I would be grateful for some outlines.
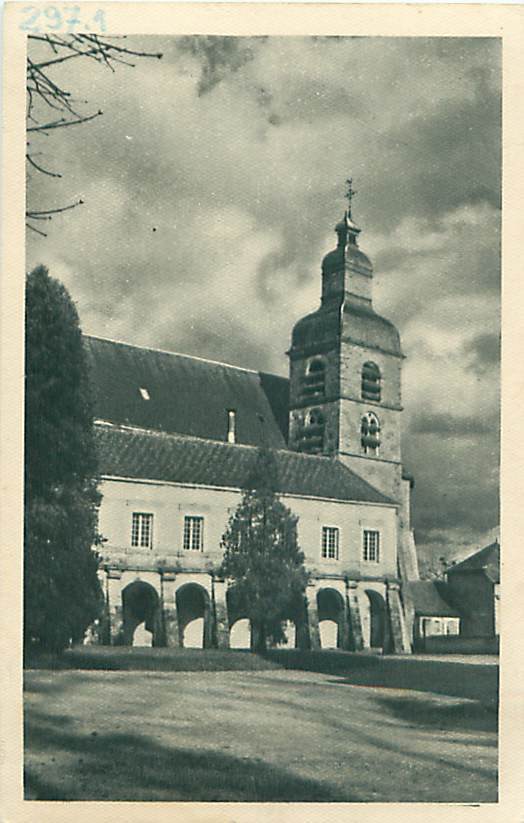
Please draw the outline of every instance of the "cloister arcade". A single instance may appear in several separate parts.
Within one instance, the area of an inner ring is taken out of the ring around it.
[[[164,646],[195,648],[250,648],[254,643],[246,608],[233,588],[209,574],[166,574],[111,570],[106,575],[106,617],[93,641],[117,645]],[[280,644],[286,648],[309,648],[357,650],[366,649],[388,651],[393,647],[386,586],[382,584],[382,592],[361,582],[349,586],[342,578],[333,581],[318,579],[308,588],[307,607],[302,621],[288,621],[284,628],[288,643]]]

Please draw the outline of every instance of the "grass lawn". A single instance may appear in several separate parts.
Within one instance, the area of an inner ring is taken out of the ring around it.
[[[35,669],[26,671],[26,798],[43,800],[270,801],[344,801],[495,802],[497,798],[496,716],[493,710],[477,701],[435,693],[366,684],[362,671],[357,684],[339,674],[281,669],[273,662],[232,652],[222,658],[222,671],[152,671],[77,669]],[[187,660],[202,659],[208,654],[188,649]]]

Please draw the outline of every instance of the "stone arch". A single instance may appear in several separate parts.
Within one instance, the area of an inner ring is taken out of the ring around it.
[[[143,633],[145,641],[145,632],[150,634],[151,645],[159,645],[161,632],[161,618],[160,599],[157,591],[150,583],[137,579],[126,586],[122,591],[123,622],[122,627],[122,641],[124,645],[133,645],[136,629],[143,626]]]
[[[229,634],[229,648],[236,649],[249,649],[251,646],[251,624],[249,618],[245,617],[241,617],[230,623]]]
[[[200,583],[189,582],[182,585],[176,592],[176,601],[180,647],[209,648],[212,644],[212,634],[211,605],[209,593]]]
[[[366,639],[370,648],[380,649],[385,650],[388,642],[387,609],[386,603],[384,597],[377,591],[370,589],[366,589],[365,592],[368,608],[365,617],[365,625]]]
[[[348,628],[346,610],[344,598],[340,591],[332,587],[323,587],[317,591],[317,606],[320,641],[321,648],[346,648],[348,640]]]
[[[235,586],[230,586],[226,592],[226,599],[229,627],[229,642],[230,648],[250,648],[251,644],[251,624],[247,614],[246,604],[242,602],[242,600]]]
[[[247,604],[243,600],[239,592],[237,587],[233,585],[228,587],[226,594],[227,614],[228,612],[229,625],[232,626],[237,620],[247,618]]]

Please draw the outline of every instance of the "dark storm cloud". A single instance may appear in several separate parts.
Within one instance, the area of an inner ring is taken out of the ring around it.
[[[469,356],[469,362],[479,375],[483,375],[490,370],[497,367],[500,362],[501,339],[499,334],[482,333],[466,343],[463,350],[466,356]]]
[[[414,512],[413,523],[419,538],[423,543],[432,530],[437,530],[461,528],[472,532],[485,531],[498,523],[498,485],[497,481],[498,457],[497,426],[489,434],[476,435],[472,442],[459,439],[451,441],[447,437],[439,443],[437,437],[432,441],[426,436],[414,434],[413,441],[406,450],[408,455],[413,453],[414,445],[425,455],[425,461],[418,464],[414,497]],[[468,459],[470,451],[474,455]]]
[[[266,39],[262,37],[254,38],[241,38],[218,36],[186,36],[178,39],[177,46],[180,51],[189,53],[200,61],[201,67],[201,73],[198,84],[198,94],[202,95],[209,92],[229,74],[237,71],[247,62],[254,59],[256,46]]]
[[[493,421],[484,420],[477,417],[459,418],[443,413],[429,413],[421,412],[413,417],[411,421],[410,430],[412,433],[432,435],[446,435],[454,437],[472,437],[476,435],[490,433],[493,429]]]
[[[374,306],[399,327],[407,360],[404,368],[405,462],[416,478],[414,524],[428,542],[437,531],[451,544],[474,537],[479,506],[482,521],[497,520],[497,438],[485,428],[498,412],[498,372],[492,344],[499,330],[500,47],[495,41],[473,38],[137,38],[138,47],[163,52],[163,61],[138,61],[135,69],[119,68],[114,75],[100,67],[68,66],[67,87],[105,115],[75,130],[58,130],[40,146],[53,167],[63,172],[62,180],[30,179],[29,196],[49,208],[82,197],[85,205],[52,221],[49,239],[29,237],[28,266],[43,262],[72,291],[86,332],[231,362],[241,366],[286,374],[290,330],[296,321],[319,305],[321,259],[336,243],[333,227],[343,213],[344,178],[353,175],[358,193],[353,212],[363,230],[360,245],[375,261]]]
[[[402,174],[391,173],[392,181],[385,175],[380,187],[381,211],[387,227],[391,227],[406,215],[437,219],[450,210],[485,202],[496,209],[500,208],[500,153],[499,140],[501,121],[501,100],[499,92],[491,92],[480,82],[473,99],[454,103],[442,102],[410,119],[384,135],[383,140],[388,143],[387,154],[395,152],[397,167],[404,169]],[[467,167],[469,171],[468,175],[462,174],[460,170]]]

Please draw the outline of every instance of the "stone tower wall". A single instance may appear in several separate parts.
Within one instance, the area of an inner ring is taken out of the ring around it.
[[[391,407],[397,410],[401,411],[401,378],[402,358],[367,346],[358,345],[351,341],[342,340],[340,347],[339,362],[339,376],[341,396],[360,401],[361,397],[361,377],[363,364],[369,361],[373,362],[379,367],[381,374],[381,403],[371,404],[379,407]],[[365,403],[370,401],[361,401]]]

